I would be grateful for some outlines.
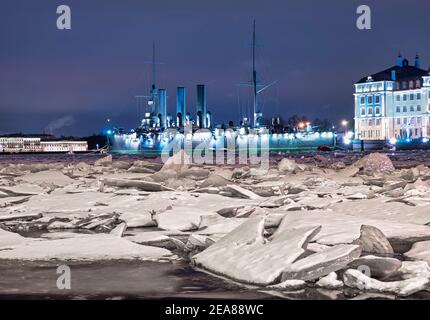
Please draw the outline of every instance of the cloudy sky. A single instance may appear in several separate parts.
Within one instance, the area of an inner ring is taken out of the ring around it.
[[[251,104],[251,90],[237,85],[251,80],[251,35],[253,18],[257,20],[259,77],[262,83],[279,82],[260,97],[263,110],[267,116],[279,114],[285,118],[295,113],[306,115],[310,118],[327,117],[338,123],[342,118],[351,118],[353,111],[353,83],[364,76],[381,70],[394,64],[398,50],[412,60],[419,51],[425,68],[430,67],[430,44],[428,40],[430,1],[416,0],[365,1],[343,0],[156,0],[2,0],[0,4],[0,133],[20,132],[35,133],[50,128],[57,134],[89,134],[98,132],[109,117],[115,125],[130,129],[137,125],[138,107],[134,96],[148,93],[151,79],[151,67],[144,63],[152,58],[152,42],[156,41],[159,75],[159,86],[168,89],[168,109],[173,113],[175,106],[175,87],[184,85],[188,91],[188,109],[193,115],[195,108],[195,85],[202,83],[208,85],[208,106],[218,123],[239,119],[239,105],[245,108]],[[368,4],[372,10],[372,31],[361,31],[356,28],[356,9],[361,4]],[[56,8],[62,4],[70,5],[72,12],[72,31],[61,31],[56,28]]]

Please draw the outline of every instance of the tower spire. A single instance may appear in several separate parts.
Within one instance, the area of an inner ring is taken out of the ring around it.
[[[403,63],[403,57],[400,50],[399,51],[396,62],[396,64],[398,67],[402,67]]]
[[[421,62],[418,51],[416,54],[415,61],[415,67],[417,68],[421,68]]]

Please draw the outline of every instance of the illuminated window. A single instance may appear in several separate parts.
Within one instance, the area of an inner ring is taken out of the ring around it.
[[[367,99],[368,104],[372,104],[373,102],[373,96],[368,96]]]
[[[366,97],[362,96],[360,98],[360,104],[363,104],[361,105],[365,104],[365,98]]]
[[[407,107],[405,106],[403,106],[403,112],[407,112]]]
[[[410,100],[414,100],[414,94],[410,94]]]
[[[368,108],[368,115],[370,115],[370,117],[373,113],[373,112],[372,108]]]
[[[380,114],[380,109],[381,108],[377,107],[375,109],[375,114]]]
[[[407,96],[405,93],[403,96],[403,101],[407,101]]]
[[[397,95],[396,98],[397,101],[400,101],[401,100],[401,96],[399,95]]]
[[[396,108],[396,112],[399,113],[400,113],[401,109],[400,106],[397,106]]]
[[[422,109],[421,110],[421,105],[417,105],[417,110],[419,113]]]
[[[397,125],[400,125],[401,123],[401,118],[397,118]]]
[[[410,106],[410,112],[414,112],[415,110],[414,106]]]
[[[421,99],[421,93],[417,93],[417,95],[416,99],[419,100]]]

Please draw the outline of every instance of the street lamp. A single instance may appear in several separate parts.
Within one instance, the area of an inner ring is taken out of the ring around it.
[[[348,125],[348,121],[346,120],[342,120],[341,124],[344,128],[344,134],[346,137]]]

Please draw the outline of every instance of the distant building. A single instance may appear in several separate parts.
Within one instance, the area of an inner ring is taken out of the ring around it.
[[[38,152],[41,150],[40,143],[40,138],[15,137],[0,137],[0,152]]]
[[[88,143],[85,141],[41,141],[41,138],[21,137],[0,137],[0,152],[9,153],[17,153],[52,152],[84,152],[88,150]]]
[[[85,141],[43,141],[42,140],[41,145],[42,152],[84,152],[88,150],[88,143]]]
[[[400,139],[430,137],[430,75],[428,70],[421,69],[421,62],[419,56],[416,56],[414,66],[409,65],[409,61],[399,54],[396,65],[392,67],[362,79],[355,84],[354,100],[355,104],[355,130],[356,138],[362,140],[388,140],[393,138]]]

